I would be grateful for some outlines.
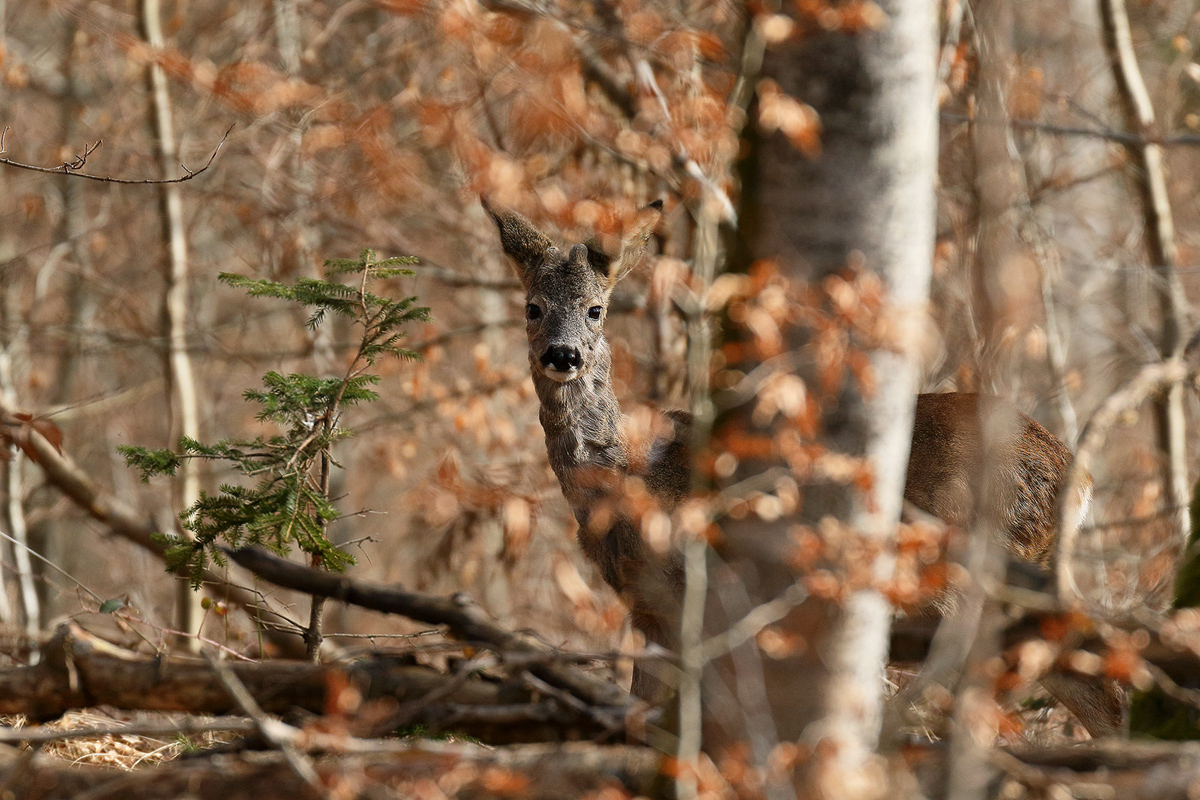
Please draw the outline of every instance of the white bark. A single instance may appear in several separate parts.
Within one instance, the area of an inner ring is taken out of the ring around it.
[[[901,326],[900,351],[878,350],[871,357],[878,387],[867,401],[869,426],[866,455],[874,471],[873,502],[859,505],[850,522],[856,529],[877,542],[880,551],[873,569],[877,587],[885,584],[892,576],[895,558],[891,548],[901,509],[911,438],[913,405],[919,385],[918,333],[928,296],[934,237],[937,145],[936,110],[936,9],[932,3],[897,3],[884,6],[890,15],[888,54],[894,58],[894,81],[881,95],[879,114],[893,126],[891,138],[873,156],[874,167],[889,174],[877,202],[881,211],[878,261],[869,265],[881,272],[889,288],[891,307]],[[832,686],[826,696],[825,725],[838,742],[841,767],[850,772],[861,770],[877,746],[883,710],[884,676],[893,608],[876,587],[851,594],[831,643]]]
[[[172,416],[172,446],[179,435],[199,439],[199,415],[196,388],[187,340],[188,302],[188,251],[183,216],[182,194],[178,184],[160,185],[160,211],[168,258],[165,267],[166,285],[163,304],[167,344],[166,361]],[[167,78],[163,69],[153,61],[148,67],[148,85],[151,97],[153,133],[158,145],[162,177],[169,178],[176,173],[179,161]],[[189,634],[198,634],[203,618],[199,594],[191,590],[186,579],[181,579],[177,597],[177,628]],[[189,508],[200,496],[199,463],[187,459],[181,468],[174,485],[174,500],[178,511]],[[139,15],[143,36],[152,49],[161,49],[164,45],[158,0],[139,0]],[[189,641],[194,648],[199,642],[194,638]]]
[[[822,121],[821,154],[805,156],[781,136],[766,136],[759,150],[756,180],[748,189],[756,197],[757,231],[751,246],[753,258],[776,258],[781,273],[795,283],[815,285],[857,263],[880,277],[887,288],[894,339],[870,353],[875,385],[869,392],[851,378],[828,403],[821,443],[836,452],[867,460],[874,478],[869,492],[849,485],[801,485],[801,514],[770,522],[758,518],[722,523],[726,562],[741,574],[753,607],[785,594],[799,577],[784,561],[790,549],[788,533],[800,520],[812,524],[828,516],[841,521],[873,543],[872,584],[852,592],[843,604],[810,597],[775,627],[805,642],[805,647],[788,655],[770,654],[762,659],[763,685],[780,739],[824,740],[831,745],[798,777],[802,796],[863,797],[883,791],[882,764],[874,755],[879,739],[892,608],[881,590],[894,571],[893,539],[901,510],[918,376],[917,347],[924,324],[934,238],[937,141],[935,93],[937,61],[936,8],[932,2],[881,2],[887,21],[874,31],[853,33],[819,32],[768,49],[762,75],[777,82],[782,92],[812,105]],[[734,479],[764,474],[774,461],[744,461]],[[788,345],[794,349],[808,346],[807,332],[788,332]],[[800,373],[811,391],[820,391],[813,374]],[[732,738],[749,738],[744,726]]]
[[[1130,171],[1141,196],[1145,228],[1144,234],[1151,268],[1156,272],[1155,291],[1158,297],[1161,316],[1160,352],[1164,358],[1178,357],[1183,353],[1185,331],[1189,325],[1186,298],[1177,268],[1178,260],[1172,211],[1166,180],[1163,146],[1146,141],[1127,145],[1135,169]],[[1110,58],[1118,98],[1125,112],[1129,132],[1148,138],[1156,133],[1155,112],[1137,61],[1124,0],[1101,0],[1099,5],[1104,42]],[[1168,502],[1171,506],[1181,547],[1186,547],[1190,534],[1190,521],[1188,512],[1189,490],[1186,445],[1186,422],[1183,405],[1184,387],[1175,384],[1155,404],[1160,449],[1165,458],[1164,477]]]

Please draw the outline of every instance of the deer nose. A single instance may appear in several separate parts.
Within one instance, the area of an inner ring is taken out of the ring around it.
[[[541,359],[542,366],[564,372],[580,368],[582,364],[582,357],[580,352],[577,348],[559,345],[550,347],[544,354]]]

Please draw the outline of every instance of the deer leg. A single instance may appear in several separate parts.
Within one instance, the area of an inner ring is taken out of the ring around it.
[[[1096,676],[1084,676],[1055,670],[1042,677],[1040,683],[1048,691],[1079,720],[1093,738],[1119,735],[1124,731],[1126,719],[1125,693],[1116,681]]]
[[[674,692],[673,682],[665,679],[665,672],[669,667],[664,661],[658,658],[640,659],[634,664],[631,689],[633,695],[653,705],[664,705]],[[672,646],[671,638],[664,630],[660,619],[653,613],[636,607],[631,613],[631,620],[634,627],[643,633],[648,645],[657,645],[669,650]]]

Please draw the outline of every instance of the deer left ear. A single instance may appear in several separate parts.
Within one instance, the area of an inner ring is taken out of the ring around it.
[[[621,238],[618,252],[614,255],[605,252],[605,248],[589,245],[588,258],[592,268],[607,278],[610,288],[631,271],[640,261],[655,227],[661,217],[663,205],[662,200],[656,200],[640,210],[628,224],[624,234]]]

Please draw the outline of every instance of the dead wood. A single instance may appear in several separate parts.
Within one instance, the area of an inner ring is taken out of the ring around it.
[[[1108,641],[1083,618],[1059,612],[1040,611],[1028,614],[1009,623],[1002,634],[1001,645],[1007,651],[1036,640],[1065,637],[1064,652],[1083,650],[1103,654],[1110,648]],[[1148,663],[1158,667],[1175,681],[1187,684],[1195,683],[1195,676],[1200,675],[1200,655],[1188,648],[1198,643],[1176,644],[1165,641],[1152,627],[1131,620],[1128,625],[1111,622],[1105,627],[1117,631],[1144,631],[1146,636],[1138,645],[1138,655]],[[892,634],[890,657],[893,662],[920,663],[927,657],[932,639],[940,620],[916,618],[896,621]]]
[[[986,751],[988,762],[997,770],[998,779],[990,783],[984,795],[989,798],[1025,797],[1030,798],[1118,798],[1122,800],[1188,800],[1195,796],[1192,788],[1200,778],[1200,743],[1150,742],[1108,739],[1048,747],[1013,747]],[[944,776],[949,750],[942,742],[906,747],[904,753],[905,761],[913,770],[925,795],[933,797],[945,796]]]
[[[530,745],[491,749],[471,745],[426,743],[408,745],[392,742],[385,753],[316,758],[313,766],[328,795],[345,798],[430,796],[464,798],[511,796],[529,800],[561,800],[616,786],[633,795],[649,795],[659,774],[662,756],[647,748],[572,744],[558,746]],[[63,800],[85,796],[93,800],[137,797],[141,800],[171,800],[184,796],[201,800],[305,800],[319,796],[296,776],[279,753],[248,753],[175,761],[152,769],[123,772],[91,767],[72,767],[41,754],[25,757],[0,749],[0,789],[26,800]]]
[[[1194,797],[1194,787],[1200,778],[1200,744],[1194,742],[1184,743],[1105,740],[1078,745],[997,751],[994,762],[1010,783],[1014,782],[1033,790],[1035,796],[1111,797],[1127,800],[1185,800]]]
[[[399,614],[422,623],[447,626],[449,634],[460,641],[483,645],[502,653],[507,652],[544,655],[547,660],[529,664],[527,670],[554,687],[568,691],[591,706],[629,706],[629,695],[613,683],[593,678],[554,660],[557,650],[529,636],[506,630],[492,621],[464,593],[445,598],[408,592],[394,587],[359,580],[295,564],[254,547],[226,552],[233,561],[261,578],[284,588],[339,600],[354,605],[386,613]]]
[[[364,712],[361,725],[369,727],[397,708],[405,708],[404,724],[433,731],[451,731],[491,743],[588,739],[621,733],[626,706],[577,709],[553,697],[531,692],[516,681],[504,682],[475,677],[464,680],[429,667],[381,656],[343,665],[325,665],[299,661],[230,662],[227,667],[263,711],[274,714],[324,714],[339,705],[342,687],[351,687],[362,696]],[[126,710],[178,711],[216,715],[238,713],[242,710],[212,666],[201,659],[171,656],[148,657],[118,648],[71,625],[63,625],[42,651],[38,665],[0,669],[0,714],[19,714],[40,720],[52,719],[69,710],[103,705]]]

